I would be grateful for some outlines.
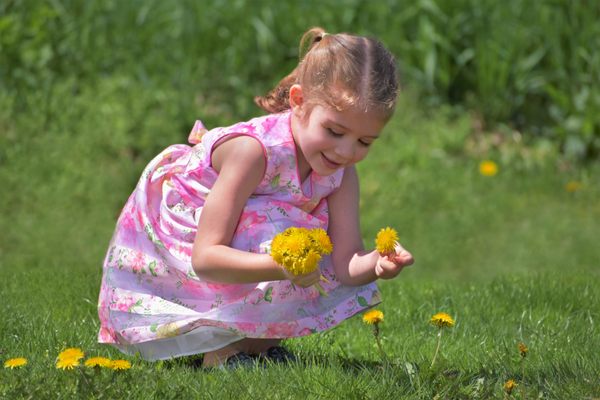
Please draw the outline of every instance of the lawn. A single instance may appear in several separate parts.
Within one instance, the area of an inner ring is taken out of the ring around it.
[[[183,142],[194,117],[205,111],[191,103],[183,112],[172,103],[181,94],[167,89],[157,94],[118,77],[108,77],[99,86],[73,94],[71,83],[58,85],[47,115],[0,112],[1,142],[0,290],[2,294],[0,329],[0,361],[25,356],[29,363],[22,368],[0,369],[0,398],[9,398],[315,398],[505,398],[504,383],[510,379],[518,383],[512,398],[591,398],[600,396],[600,335],[596,334],[600,311],[599,249],[600,217],[598,166],[574,166],[539,143],[526,145],[504,132],[494,146],[474,134],[472,116],[443,107],[425,112],[411,100],[410,91],[404,94],[395,116],[365,162],[360,165],[362,226],[365,243],[370,247],[379,228],[390,225],[398,230],[402,243],[413,252],[417,262],[394,280],[382,282],[384,322],[380,326],[385,359],[377,350],[371,328],[357,317],[326,333],[285,342],[302,359],[298,365],[239,371],[207,371],[200,369],[198,357],[155,363],[127,357],[133,368],[123,371],[78,369],[65,371],[54,368],[56,355],[67,347],[81,347],[88,356],[124,357],[114,349],[95,343],[98,324],[96,305],[101,273],[101,262],[118,213],[149,157],[170,143]],[[456,321],[455,327],[444,329],[439,356],[431,368],[438,331],[428,320],[437,312],[448,312]],[[483,159],[495,160],[500,170],[495,176],[482,176],[477,168]],[[212,114],[213,124],[233,122],[228,115]],[[517,344],[524,343],[530,351],[522,359]],[[565,190],[568,182],[578,182],[577,191]]]
[[[97,399],[263,398],[418,399],[600,399],[600,300],[600,165],[598,161],[598,64],[598,7],[564,1],[515,2],[429,1],[410,2],[346,0],[342,2],[304,1],[148,1],[8,0],[0,5],[0,399],[92,398]],[[251,96],[264,93],[297,64],[297,43],[302,32],[311,25],[321,25],[331,32],[347,31],[377,36],[398,56],[404,90],[394,116],[364,162],[360,163],[362,235],[369,248],[379,228],[393,227],[417,261],[394,280],[381,282],[383,322],[379,326],[382,355],[370,327],[358,316],[325,333],[284,342],[301,360],[293,365],[229,371],[200,369],[200,356],[150,363],[95,342],[98,330],[97,303],[102,263],[118,214],[147,163],[168,144],[184,143],[195,119],[201,118],[208,128],[227,125],[259,114]],[[87,355],[127,359],[132,368],[121,371],[80,367],[68,371],[55,368],[57,354],[69,347],[80,347]],[[437,312],[447,312],[456,323],[441,331],[429,322]],[[480,174],[480,162],[492,160],[499,169],[493,177]],[[28,364],[14,368],[1,368],[7,360],[24,356]],[[510,379],[516,384],[510,395],[504,387]]]

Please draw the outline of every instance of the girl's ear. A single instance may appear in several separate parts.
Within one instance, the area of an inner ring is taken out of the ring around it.
[[[302,107],[304,100],[302,88],[299,84],[295,84],[290,87],[289,92],[289,103],[291,108],[294,113],[301,113]]]

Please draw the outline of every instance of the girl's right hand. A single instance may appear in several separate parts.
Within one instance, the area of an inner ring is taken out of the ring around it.
[[[284,274],[286,279],[290,280],[293,284],[300,287],[305,288],[312,286],[320,281],[321,273],[320,269],[317,269],[309,273],[301,275],[294,275],[292,274],[284,268],[282,268]]]
[[[396,241],[395,253],[388,256],[382,256],[380,255],[375,267],[375,274],[380,279],[391,279],[397,276],[402,270],[404,267],[414,264],[414,259],[412,254],[405,249]]]

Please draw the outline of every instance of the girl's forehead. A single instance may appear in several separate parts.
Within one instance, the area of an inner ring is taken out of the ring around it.
[[[338,111],[332,107],[319,105],[315,105],[311,113],[317,119],[322,123],[329,123],[349,132],[359,132],[364,135],[374,136],[378,136],[380,132],[386,124],[387,120],[380,112],[372,111],[365,111],[362,109],[354,106],[350,106]]]

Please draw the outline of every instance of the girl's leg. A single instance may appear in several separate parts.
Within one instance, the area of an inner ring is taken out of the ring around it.
[[[243,339],[247,342],[244,344],[246,349],[242,350],[250,354],[257,355],[265,352],[270,348],[274,346],[278,346],[282,339],[260,339],[246,338],[248,339]]]
[[[228,358],[240,352],[244,352],[255,355],[266,352],[271,347],[276,346],[280,343],[281,339],[262,339],[246,338],[214,351],[208,352],[204,354],[203,363],[203,367],[214,367],[223,364]]]

